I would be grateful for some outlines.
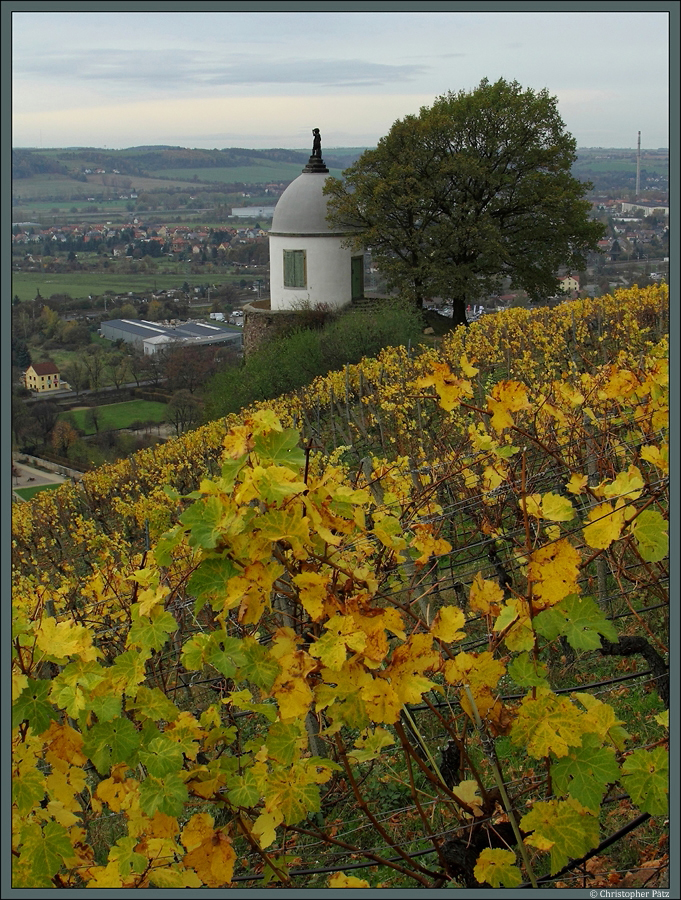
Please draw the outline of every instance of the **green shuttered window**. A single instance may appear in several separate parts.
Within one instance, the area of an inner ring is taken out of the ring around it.
[[[302,250],[283,250],[284,262],[284,287],[299,288],[304,288],[307,286],[306,281],[306,251]]]

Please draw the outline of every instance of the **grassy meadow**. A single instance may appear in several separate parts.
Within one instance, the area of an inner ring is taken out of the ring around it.
[[[55,490],[63,485],[60,483],[52,483],[50,484],[46,484],[14,489],[14,493],[19,496],[22,500],[27,501],[36,495],[36,494],[46,490]]]
[[[166,421],[166,404],[158,402],[142,400],[134,400],[125,402],[96,407],[99,417],[98,426],[99,430],[129,428],[134,422],[152,422],[160,424]],[[59,417],[75,423],[76,427],[87,435],[94,434],[96,430],[88,420],[89,408],[80,408],[63,414]]]
[[[87,297],[91,295],[100,296],[108,292],[119,294],[130,292],[134,294],[178,288],[186,281],[192,287],[208,284],[222,284],[239,285],[242,279],[248,280],[248,275],[236,275],[207,272],[199,276],[189,274],[189,262],[184,269],[178,269],[177,273],[159,274],[154,273],[136,274],[97,272],[55,273],[31,272],[17,272],[12,274],[12,297],[17,296],[23,301],[33,300],[39,290],[42,297],[48,298],[54,294],[67,294],[75,299]]]

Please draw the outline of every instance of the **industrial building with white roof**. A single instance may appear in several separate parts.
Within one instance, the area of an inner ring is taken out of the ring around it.
[[[241,332],[236,332],[212,324],[197,322],[190,322],[174,325],[166,325],[144,320],[122,319],[114,319],[102,322],[100,329],[101,336],[109,340],[135,344],[142,348],[145,355],[152,355],[170,344],[195,346],[223,343],[234,343],[240,347],[242,338]]]

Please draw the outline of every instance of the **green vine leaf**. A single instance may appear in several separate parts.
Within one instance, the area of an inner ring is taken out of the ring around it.
[[[668,523],[658,511],[653,509],[646,509],[634,519],[629,528],[634,537],[641,557],[648,562],[657,562],[663,559],[668,555],[669,549]]]
[[[270,690],[280,672],[280,667],[276,660],[271,657],[266,649],[262,646],[251,636],[243,640],[244,663],[239,668],[238,677],[266,691]]]
[[[237,668],[243,665],[246,661],[241,639],[228,637],[221,631],[216,631],[211,636],[206,646],[205,661],[227,678],[232,678],[236,674]]]
[[[181,777],[175,771],[161,778],[150,775],[141,783],[139,792],[140,798],[140,806],[145,814],[151,817],[158,811],[169,816],[177,817],[181,814],[188,799],[188,790]]]
[[[123,837],[117,841],[115,845],[110,849],[108,860],[117,862],[120,876],[124,878],[132,874],[139,874],[143,872],[147,866],[149,861],[142,853],[135,852],[135,848],[139,842],[138,838],[134,837]]]
[[[551,765],[551,776],[556,793],[573,797],[583,806],[596,813],[609,784],[614,783],[619,779],[619,770],[614,751],[602,746],[598,736],[594,734],[588,734],[583,737],[581,747],[571,748],[567,755]]]
[[[134,701],[128,701],[127,710],[137,710],[142,717],[155,721],[163,721],[172,722],[176,720],[180,713],[176,705],[158,688],[148,688],[144,686],[140,686]]]
[[[348,753],[348,757],[358,763],[365,762],[379,758],[382,754],[385,747],[394,744],[394,740],[391,734],[385,729],[379,726],[374,729],[366,729],[355,742],[355,749]]]
[[[523,651],[509,663],[507,670],[508,674],[516,684],[522,687],[534,687],[547,686],[547,669],[546,665],[534,659],[527,651]]]
[[[65,861],[73,857],[73,849],[66,828],[57,822],[49,822],[42,828],[37,824],[31,824],[22,830],[23,843],[21,849],[21,856],[31,860],[31,870],[37,882],[43,885],[57,873]],[[50,880],[50,886],[54,887]]]
[[[147,616],[141,616],[137,604],[130,608],[133,622],[128,635],[128,645],[133,644],[145,651],[160,650],[166,643],[170,634],[174,633],[177,629],[177,623],[171,613],[161,607],[154,607]]]
[[[16,773],[12,778],[12,800],[21,814],[27,814],[41,802],[45,795],[45,776],[36,769],[30,769],[17,776]]]
[[[48,698],[51,688],[51,681],[40,679],[33,679],[29,678],[26,686],[14,704],[12,710],[12,729],[26,720],[35,734],[40,734],[48,728],[51,721],[59,719],[56,712]]]
[[[669,760],[667,751],[660,746],[651,750],[637,749],[625,759],[622,768],[622,785],[628,792],[633,802],[639,809],[652,815],[666,815],[668,808],[668,778]]]
[[[140,745],[140,736],[134,725],[128,718],[117,718],[110,721],[95,724],[86,732],[84,737],[83,752],[90,758],[100,775],[104,775],[108,773],[112,765],[126,761],[132,768],[137,762],[137,752]]]
[[[153,777],[161,778],[179,770],[183,763],[183,752],[179,744],[160,734],[151,740],[146,747],[139,748],[139,759]]]
[[[153,549],[153,556],[159,566],[171,566],[173,559],[173,551],[181,544],[184,537],[184,530],[179,523],[159,537]],[[172,491],[173,499],[180,499],[176,491]],[[163,489],[167,493],[171,490],[167,487]]]
[[[522,830],[533,832],[529,837],[525,838],[525,842],[541,850],[550,851],[551,859],[551,874],[555,874],[568,863],[569,859],[578,859],[599,844],[599,826],[598,817],[593,815],[574,798],[563,801],[554,799],[546,802],[538,802],[531,811],[521,819],[520,826]]]
[[[221,609],[228,589],[229,580],[240,572],[229,558],[221,557],[209,557],[200,564],[189,579],[188,590],[196,599],[195,614],[199,613],[206,602],[217,601],[216,608]]]
[[[214,496],[210,496],[197,501],[185,510],[179,518],[180,522],[189,529],[189,546],[210,549],[214,549],[221,539],[223,531],[222,527],[225,510],[219,498]]]
[[[604,615],[592,598],[572,594],[553,607],[540,612],[532,621],[537,633],[550,640],[564,634],[572,648],[580,650],[597,649],[601,647],[600,635],[611,641],[618,641],[617,631]]]
[[[230,784],[235,784],[228,792],[227,797],[230,803],[237,807],[248,809],[256,806],[259,802],[262,796],[261,783],[259,779],[251,768],[246,768],[241,775],[230,778]]]
[[[479,856],[474,869],[474,875],[478,882],[487,882],[495,888],[502,886],[509,888],[517,887],[522,881],[521,873],[515,864],[517,856],[511,850],[485,848]]]
[[[281,465],[296,470],[301,469],[305,464],[305,453],[299,445],[300,435],[296,429],[287,429],[281,432],[273,431],[255,436],[254,441],[254,449],[260,460],[261,464]]]
[[[301,750],[307,742],[307,738],[304,719],[299,719],[290,723],[274,722],[267,733],[266,746],[270,757],[280,763],[286,765],[294,763],[300,756]]]

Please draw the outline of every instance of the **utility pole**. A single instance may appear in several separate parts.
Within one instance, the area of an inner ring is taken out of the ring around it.
[[[638,131],[638,139],[637,158],[636,179],[636,183],[635,198],[638,199],[640,191],[640,171],[641,149],[641,133],[642,132]]]

